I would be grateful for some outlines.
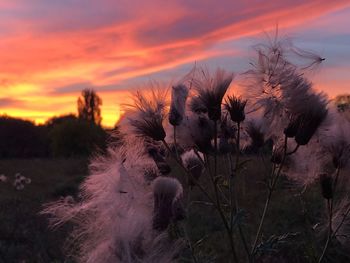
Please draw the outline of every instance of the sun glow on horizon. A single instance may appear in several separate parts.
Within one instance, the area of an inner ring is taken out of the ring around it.
[[[277,20],[281,37],[290,36],[300,41],[300,47],[320,52],[326,59],[324,66],[312,80],[316,89],[324,91],[332,97],[342,93],[349,93],[350,47],[350,28],[344,25],[350,14],[350,4],[348,0],[290,1],[267,0],[262,7],[259,1],[224,1],[220,6],[213,0],[206,1],[206,5],[153,0],[137,5],[131,3],[125,6],[113,1],[104,0],[86,3],[82,0],[77,0],[74,5],[68,1],[60,3],[4,0],[0,6],[0,11],[7,15],[0,21],[1,35],[0,50],[0,113],[31,120],[39,124],[52,117],[77,112],[77,99],[82,89],[93,88],[103,100],[102,110],[102,125],[112,127],[120,120],[122,113],[121,107],[130,100],[129,91],[141,87],[150,80],[158,80],[170,83],[187,73],[195,63],[213,68],[220,67],[238,74],[244,71],[249,65],[251,46],[265,31],[274,30]],[[85,4],[85,9],[78,8],[80,2]],[[163,12],[155,12],[161,8]],[[38,12],[45,9],[45,13]]]

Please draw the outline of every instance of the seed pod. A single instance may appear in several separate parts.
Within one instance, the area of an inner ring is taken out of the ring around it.
[[[169,116],[169,123],[174,126],[177,126],[181,124],[185,110],[185,107],[188,94],[188,89],[185,85],[179,84],[181,85],[174,86],[172,87],[171,102]]]
[[[195,183],[193,179],[198,180],[201,176],[203,174],[204,168],[203,164],[193,152],[188,152],[182,156],[182,159],[186,168],[191,174],[191,176],[188,181],[189,181],[189,184],[192,188],[195,184]]]
[[[210,76],[209,72],[202,71],[202,79],[195,79],[193,83],[195,88],[197,92],[198,97],[207,110],[209,119],[213,121],[217,121],[221,119],[221,106],[223,98],[225,94],[233,79],[233,74],[229,74],[223,70],[218,69],[214,77]]]
[[[179,201],[182,197],[183,191],[182,187],[178,180],[174,178],[164,177],[159,177],[153,182],[154,205],[153,224],[153,228],[160,231],[164,231],[172,221],[175,221],[181,218],[180,207]]]
[[[238,123],[243,122],[245,119],[245,108],[247,101],[248,100],[242,100],[241,98],[233,96],[228,96],[227,101],[226,99],[225,107],[226,109],[229,113],[232,121]]]
[[[288,125],[284,130],[284,134],[289,138],[294,138],[297,133],[300,125],[301,119],[301,118],[296,117],[292,117]]]

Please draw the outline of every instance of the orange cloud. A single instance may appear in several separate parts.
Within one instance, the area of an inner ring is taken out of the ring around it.
[[[165,75],[167,71],[176,70],[183,66],[199,61],[228,57],[241,56],[240,51],[233,48],[229,50],[217,48],[217,44],[259,33],[264,29],[270,29],[278,22],[280,28],[298,27],[306,22],[333,11],[349,6],[349,2],[344,0],[330,1],[323,0],[311,1],[284,1],[268,0],[262,5],[260,1],[224,1],[220,3],[211,0],[195,4],[184,1],[166,1],[154,0],[136,4],[127,0],[115,1],[103,0],[97,4],[84,2],[85,9],[81,9],[82,0],[65,5],[61,3],[38,2],[34,4],[25,3],[18,0],[13,1],[5,0],[0,5],[0,10],[8,16],[0,22],[0,28],[6,29],[1,33],[0,51],[0,103],[0,112],[33,119],[40,123],[50,116],[76,111],[76,99],[84,85],[95,88],[103,100],[103,124],[111,126],[117,121],[120,115],[120,105],[126,101],[127,89],[146,76],[157,73]],[[340,82],[332,82],[340,90],[344,90],[344,84]],[[322,88],[332,83],[323,80]]]

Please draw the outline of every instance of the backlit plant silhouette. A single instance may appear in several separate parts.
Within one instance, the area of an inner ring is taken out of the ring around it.
[[[134,94],[134,104],[126,106],[126,112],[120,127],[123,134],[123,146],[110,147],[107,156],[95,158],[91,163],[91,173],[81,187],[81,193],[77,200],[65,199],[47,205],[44,213],[52,215],[52,225],[56,226],[71,220],[76,226],[72,236],[79,262],[273,262],[323,262],[329,259],[329,251],[335,244],[349,248],[350,214],[350,202],[347,196],[350,152],[350,123],[332,107],[326,95],[316,91],[307,77],[309,72],[325,59],[296,47],[289,41],[276,38],[255,46],[256,56],[251,63],[251,69],[239,76],[243,78],[244,93],[239,94],[230,87],[235,74],[219,68],[214,72],[198,67],[178,83],[173,84],[169,97],[162,88],[139,91]],[[271,204],[280,202],[274,196],[277,188],[282,179],[289,182],[302,195],[305,189],[315,184],[320,184],[319,199],[325,199],[327,215],[311,228],[317,232],[310,234],[315,241],[310,252],[298,256],[298,260],[285,257],[278,251],[282,245],[290,245],[300,233],[290,232],[265,236],[264,231]],[[210,207],[212,212],[216,214],[225,237],[218,241],[222,243],[223,251],[202,251],[200,247],[211,237],[211,226],[203,225],[206,235],[196,241],[189,233],[190,213],[194,205]],[[269,157],[270,162],[259,176],[266,186],[265,202],[262,211],[247,211],[244,205],[246,177],[246,170],[256,156]]]

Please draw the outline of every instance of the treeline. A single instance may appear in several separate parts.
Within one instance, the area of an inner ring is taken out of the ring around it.
[[[100,107],[102,104],[102,100],[93,89],[84,89],[78,99],[77,104],[78,116],[71,114],[51,118],[43,125],[36,125],[31,121],[5,116],[0,116],[0,158],[24,158],[47,157],[63,157],[88,156],[96,151],[105,151],[107,146],[107,141],[112,141],[116,142],[119,140],[114,136],[110,137],[108,133],[114,130],[107,131],[101,127],[101,120],[102,120]],[[116,134],[116,128],[113,133]]]
[[[95,151],[104,151],[106,148],[108,132],[99,125],[73,115],[66,115],[52,118],[43,125],[35,125],[33,122],[6,116],[0,116],[0,158],[22,158],[45,157],[61,157],[88,156]]]

